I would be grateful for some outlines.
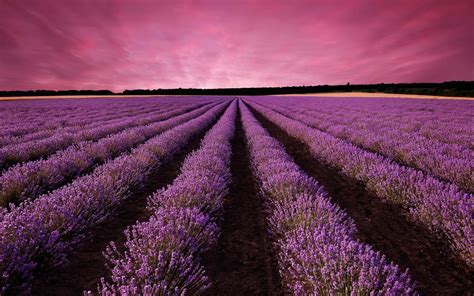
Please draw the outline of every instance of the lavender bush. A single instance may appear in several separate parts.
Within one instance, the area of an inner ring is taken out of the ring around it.
[[[35,274],[44,268],[52,268],[67,262],[67,254],[86,238],[87,231],[93,226],[98,224],[112,216],[117,206],[130,195],[132,191],[146,183],[151,172],[159,168],[162,161],[166,161],[170,156],[176,153],[190,140],[192,136],[206,128],[222,111],[229,103],[224,101],[199,117],[177,126],[150,140],[136,148],[129,154],[121,156],[99,167],[91,174],[77,179],[68,186],[35,200],[25,202],[4,215],[0,223],[0,270],[2,270],[1,287],[1,293],[27,290]]]
[[[451,112],[445,115],[441,112],[446,106],[432,103],[433,112],[419,111],[404,110],[396,112],[384,105],[379,108],[373,106],[365,100],[345,103],[351,107],[344,107],[340,110],[335,110],[333,105],[340,106],[334,103],[307,102],[303,105],[299,103],[294,106],[287,102],[283,103],[279,100],[275,100],[271,105],[272,109],[280,112],[291,111],[291,117],[361,147],[381,154],[397,161],[453,183],[467,191],[474,192],[474,151],[451,135],[457,135],[453,128],[466,136],[470,136],[472,142],[472,132],[468,128],[469,117],[474,116],[474,111],[469,112],[456,110],[456,121],[464,119],[464,121],[456,125],[446,120],[453,121]],[[403,99],[396,105],[403,109]],[[408,106],[418,107],[415,103]]]
[[[134,98],[133,100],[116,98],[112,99],[54,100],[45,100],[39,101],[33,100],[1,101],[0,122],[2,125],[0,132],[0,146],[11,144],[10,140],[24,142],[22,140],[35,133],[59,131],[63,128],[86,125],[96,120],[105,120],[121,118],[128,115],[132,112],[143,112],[176,106],[183,104],[190,104],[196,102],[195,97],[162,97],[158,98]],[[217,100],[203,97],[199,97],[199,101],[204,102],[212,102]]]
[[[322,188],[313,179],[302,172],[285,152],[281,144],[271,137],[253,116],[245,105],[241,104],[242,119],[251,157],[252,167],[259,182],[261,193],[265,200],[269,215],[268,220],[271,233],[278,251],[278,260],[280,273],[285,284],[292,294],[299,295],[410,295],[417,294],[407,271],[401,272],[397,266],[387,261],[383,255],[372,250],[370,246],[361,243],[355,239],[356,229],[352,220],[332,202]]]
[[[205,106],[192,111],[200,105],[192,105],[187,107],[180,108],[154,117],[153,121],[158,120],[151,124],[128,129],[121,132],[104,138],[96,142],[84,142],[57,153],[47,159],[30,162],[13,167],[0,176],[0,206],[4,206],[11,202],[18,203],[28,198],[33,199],[49,190],[52,190],[90,169],[94,166],[102,163],[118,155],[127,151],[150,138],[166,130],[191,119],[209,110],[212,106]]]
[[[172,111],[165,115],[161,114],[156,114],[152,115],[148,118],[144,116],[129,120],[121,120],[108,124],[99,125],[92,129],[82,130],[82,126],[77,129],[79,130],[71,131],[59,132],[50,137],[43,139],[31,141],[13,145],[6,146],[0,149],[0,168],[6,169],[14,164],[36,159],[40,157],[46,157],[55,152],[71,145],[85,141],[95,141],[108,135],[122,131],[124,129],[131,128],[135,126],[143,125],[152,123],[174,115]]]
[[[447,238],[453,251],[469,265],[474,267],[474,252],[472,219],[474,206],[472,195],[459,190],[457,186],[441,182],[421,172],[408,167],[401,166],[394,162],[379,155],[364,150],[326,133],[322,132],[258,104],[252,103],[251,106],[260,112],[268,119],[279,126],[294,137],[308,144],[314,156],[323,160],[330,164],[339,168],[346,174],[362,182],[379,197],[390,203],[402,205],[406,210],[407,215],[414,220],[423,224],[442,239]]]
[[[48,121],[48,126],[43,129],[32,131],[21,136],[14,136],[8,135],[4,136],[0,136],[0,147],[3,147],[31,141],[45,139],[53,136],[59,133],[76,133],[82,131],[96,128],[106,124],[123,121],[127,119],[137,118],[143,116],[147,116],[157,111],[163,112],[171,110],[174,108],[179,107],[179,104],[157,104],[157,106],[150,108],[146,106],[142,106],[141,108],[134,108],[132,109],[125,105],[123,109],[115,110],[114,114],[110,114],[111,110],[107,108],[100,110],[101,112],[92,117],[87,113],[78,119],[60,120],[61,124],[52,124]],[[72,114],[67,114],[66,116],[72,116]]]
[[[148,209],[153,213],[149,221],[136,224],[125,232],[127,238],[124,252],[119,252],[113,241],[104,253],[112,267],[112,278],[110,284],[103,279],[98,291],[103,295],[127,295],[131,294],[150,295],[170,295],[199,294],[205,291],[210,284],[198,259],[199,253],[208,250],[215,245],[219,232],[216,222],[222,209],[223,198],[227,194],[231,179],[230,175],[231,139],[234,134],[237,105],[235,100],[218,122],[207,134],[201,142],[200,148],[192,153],[185,159],[180,174],[170,186],[155,193],[148,200]]]

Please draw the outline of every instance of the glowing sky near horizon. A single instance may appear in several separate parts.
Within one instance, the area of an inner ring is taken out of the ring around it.
[[[0,0],[0,90],[29,89],[108,89],[119,91],[124,89],[192,87],[207,88],[228,87],[268,86],[396,82],[438,82],[452,80],[474,80],[474,0],[446,1],[383,1],[277,1],[178,1],[102,0],[93,1],[67,0]]]

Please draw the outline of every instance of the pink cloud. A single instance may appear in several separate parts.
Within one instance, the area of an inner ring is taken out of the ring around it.
[[[191,1],[111,0],[107,1],[57,0],[0,0],[0,89],[111,89],[116,91],[137,88],[279,86],[285,85],[355,83],[443,81],[450,80],[474,80],[474,2],[469,0],[453,1],[266,1]]]

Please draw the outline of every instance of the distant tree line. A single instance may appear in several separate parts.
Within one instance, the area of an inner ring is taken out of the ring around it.
[[[237,95],[245,96],[262,95],[289,94],[322,93],[327,92],[351,92],[355,91],[409,94],[435,95],[444,96],[453,96],[474,97],[474,81],[451,81],[453,82],[433,83],[426,83],[372,84],[361,84],[353,85],[349,84],[341,85],[294,86],[278,87],[233,88],[209,89],[177,88],[179,89],[145,89],[125,90],[122,94],[133,95]]]
[[[45,90],[27,91],[0,91],[0,96],[46,96],[69,95],[175,95],[218,95],[241,96],[267,95],[284,94],[299,94],[312,93],[335,92],[377,92],[403,94],[415,94],[426,95],[449,96],[474,97],[474,81],[452,81],[440,83],[400,83],[362,84],[328,85],[306,86],[266,87],[236,88],[199,89],[193,88],[161,89],[142,89],[126,90],[121,93],[114,93],[109,90],[78,90],[56,91]]]

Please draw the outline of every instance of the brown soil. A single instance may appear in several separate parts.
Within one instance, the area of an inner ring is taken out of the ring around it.
[[[231,163],[232,183],[229,195],[224,204],[224,213],[221,225],[221,234],[218,245],[214,250],[203,256],[203,263],[213,285],[209,291],[209,295],[282,295],[283,291],[281,287],[273,250],[266,229],[266,221],[262,201],[257,193],[256,184],[251,171],[249,158],[242,125],[239,118],[236,130],[236,136],[233,141],[233,153]]]
[[[381,199],[368,192],[363,184],[344,175],[338,170],[312,157],[307,145],[290,136],[276,125],[270,122],[257,112],[252,110],[258,119],[272,136],[279,140],[301,168],[321,184],[337,204],[354,219],[358,229],[358,240],[371,245],[375,250],[380,251],[403,269],[409,268],[410,272],[417,284],[417,290],[424,295],[472,295],[474,288],[472,280],[473,272],[452,254],[446,241],[435,239],[427,229],[408,220],[403,214],[403,210],[396,206],[382,203]]]
[[[349,143],[354,146],[360,149],[365,150],[378,155],[387,159],[401,166],[410,168],[415,170],[420,171],[434,179],[440,182],[450,184],[454,184],[452,181],[440,176],[435,175],[431,173],[426,169],[420,168],[413,163],[408,163],[401,159],[394,157],[388,156],[388,155],[369,147],[365,147],[362,145],[340,136],[338,136],[320,128],[316,124],[306,123],[305,124],[324,133],[327,133],[333,137]],[[469,188],[465,187],[455,184],[457,186],[463,190],[467,193],[474,193]],[[285,116],[282,112],[274,111]]]
[[[150,177],[147,186],[141,189],[121,204],[117,210],[117,215],[106,222],[93,228],[88,235],[89,239],[71,254],[70,263],[60,270],[55,270],[45,273],[38,277],[33,286],[32,291],[33,295],[82,295],[84,290],[97,291],[97,285],[100,281],[100,277],[110,278],[110,271],[106,266],[106,260],[102,253],[111,241],[114,241],[120,249],[123,249],[123,244],[125,241],[124,230],[129,226],[134,224],[138,221],[146,221],[150,214],[146,211],[147,197],[155,191],[172,183],[179,173],[181,165],[187,154],[199,147],[200,141],[206,132],[212,125],[209,128],[195,136],[192,139],[184,148],[171,159],[170,159],[155,172]]]

